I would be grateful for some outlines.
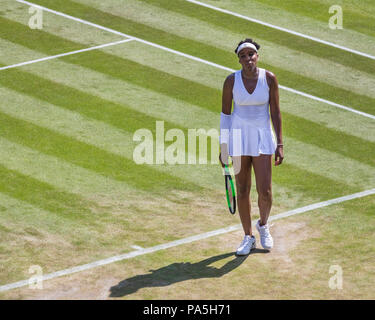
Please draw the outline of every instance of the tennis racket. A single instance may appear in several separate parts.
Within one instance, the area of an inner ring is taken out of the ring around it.
[[[233,181],[232,177],[230,173],[227,165],[226,164],[224,168],[225,172],[225,181],[226,195],[228,207],[231,214],[235,214],[236,208],[236,201],[235,190]]]

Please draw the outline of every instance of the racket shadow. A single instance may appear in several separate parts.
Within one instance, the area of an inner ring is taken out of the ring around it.
[[[142,288],[151,287],[165,287],[180,282],[193,279],[210,278],[218,278],[230,272],[241,265],[245,261],[248,256],[237,256],[232,252],[211,257],[196,263],[184,262],[174,263],[156,270],[150,270],[151,273],[144,274],[131,277],[120,282],[116,285],[110,288],[110,297],[122,297],[134,293]],[[209,265],[215,262],[232,256],[233,258],[221,267],[217,268]],[[260,249],[253,249],[251,254],[262,252]]]

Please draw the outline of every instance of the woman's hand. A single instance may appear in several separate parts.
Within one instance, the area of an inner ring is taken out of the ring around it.
[[[284,157],[283,148],[283,146],[277,146],[275,153],[275,166],[281,165],[283,161]]]
[[[226,164],[228,167],[229,163],[229,158],[228,145],[226,143],[222,143],[220,146],[219,160],[223,168],[224,168]]]
[[[223,168],[225,167],[225,164],[228,165],[229,161],[228,162],[229,158],[227,153],[225,157],[220,151],[219,158],[219,160]]]

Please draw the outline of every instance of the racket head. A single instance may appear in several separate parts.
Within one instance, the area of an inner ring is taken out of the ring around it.
[[[235,214],[236,210],[236,198],[234,185],[232,177],[227,166],[225,164],[225,180],[226,196],[227,200],[228,208],[231,214]]]

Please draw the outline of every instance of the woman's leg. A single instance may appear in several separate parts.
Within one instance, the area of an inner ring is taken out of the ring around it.
[[[267,224],[268,218],[271,210],[272,202],[272,186],[271,182],[272,178],[272,155],[261,155],[257,157],[252,157],[252,163],[254,170],[256,181],[256,187],[258,194],[258,203],[260,214],[260,226]]]
[[[251,163],[252,161],[250,156],[243,156],[239,157],[233,157],[233,161],[235,172],[237,173],[235,176],[237,195],[239,213],[241,221],[245,235],[249,235],[252,236],[251,219],[250,195],[251,181]]]

